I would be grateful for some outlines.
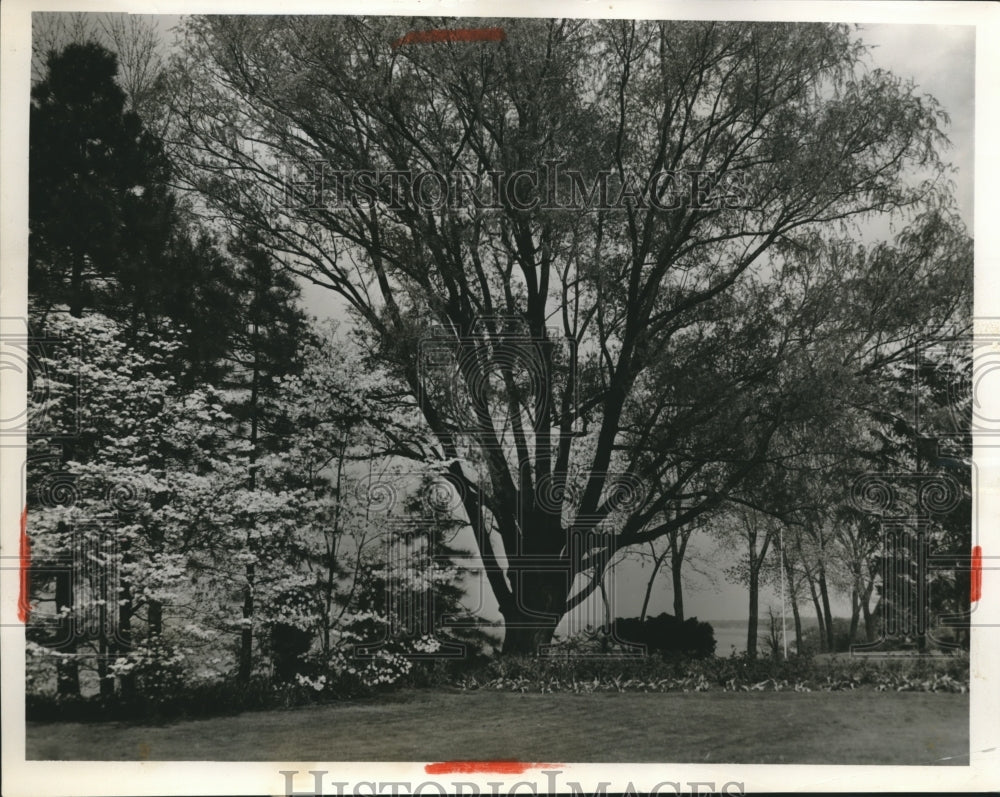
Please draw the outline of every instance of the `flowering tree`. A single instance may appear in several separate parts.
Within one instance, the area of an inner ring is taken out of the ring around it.
[[[308,657],[321,668],[352,676],[368,686],[393,681],[410,671],[412,660],[439,652],[442,643],[435,637],[435,621],[441,614],[462,615],[460,571],[451,565],[448,538],[465,522],[454,514],[459,507],[437,468],[405,466],[394,452],[427,444],[415,420],[415,407],[401,398],[390,400],[397,390],[384,372],[367,362],[361,349],[340,333],[335,323],[315,328],[300,345],[301,370],[282,379],[271,410],[281,421],[280,448],[261,461],[261,487],[294,496],[297,509],[294,533],[277,553],[298,567],[270,590],[270,636],[299,646],[300,669]],[[415,616],[413,607],[436,607],[434,616]],[[459,634],[464,640],[480,642],[474,633]],[[294,675],[293,661],[285,674]],[[276,651],[284,644],[271,642]]]
[[[141,351],[127,341],[122,326],[99,314],[78,317],[56,312],[49,315],[43,335],[59,342],[59,348],[40,353],[32,396],[28,488],[34,561],[40,574],[58,567],[54,599],[60,620],[57,635],[43,625],[36,628],[36,640],[49,643],[66,658],[62,691],[78,690],[73,654],[78,646],[96,655],[103,691],[113,688],[112,676],[133,673],[152,648],[171,644],[181,651],[192,636],[210,634],[215,616],[211,604],[197,601],[200,578],[202,596],[217,592],[224,567],[209,571],[198,564],[223,559],[233,551],[224,534],[232,521],[234,504],[244,503],[236,492],[238,446],[227,436],[228,415],[223,411],[221,397],[209,387],[180,391],[174,377],[179,341],[172,337],[141,340]],[[78,433],[57,449],[63,431],[76,428]],[[47,469],[30,464],[49,453]],[[35,578],[35,590],[45,591],[46,579]]]

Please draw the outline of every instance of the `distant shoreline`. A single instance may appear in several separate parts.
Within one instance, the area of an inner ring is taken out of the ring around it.
[[[714,619],[696,618],[703,622],[707,622],[715,628],[746,628],[748,621],[747,619],[730,619],[718,620]],[[801,622],[803,629],[817,626],[818,624],[815,618],[808,618],[802,617]],[[758,627],[761,629],[766,628],[767,618],[758,618]],[[794,628],[794,619],[790,615],[786,617],[786,622],[789,628]],[[849,623],[849,618],[839,618],[835,617],[833,621],[842,620]]]

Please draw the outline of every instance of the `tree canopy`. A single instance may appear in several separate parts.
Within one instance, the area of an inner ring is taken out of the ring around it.
[[[559,618],[594,589],[612,553],[687,524],[737,491],[748,475],[787,463],[795,441],[863,389],[864,379],[949,321],[969,296],[970,248],[943,185],[944,114],[935,102],[890,73],[867,65],[864,46],[841,25],[589,20],[505,20],[503,40],[486,43],[401,44],[405,32],[448,22],[399,18],[199,17],[187,21],[183,48],[166,78],[175,111],[167,134],[169,154],[211,214],[235,231],[251,232],[291,271],[338,294],[368,337],[369,354],[388,367],[418,407],[437,458],[457,485],[505,623],[507,651],[533,651],[548,641]],[[495,203],[428,201],[417,174],[457,175],[475,186],[525,173]],[[878,216],[905,220],[911,232],[895,241],[864,248],[856,242]],[[598,199],[578,209],[542,201],[540,194],[561,190]],[[342,195],[332,183],[347,174],[362,190]],[[662,509],[683,506],[663,522]]]

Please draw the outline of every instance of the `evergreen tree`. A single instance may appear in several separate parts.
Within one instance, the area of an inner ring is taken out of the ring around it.
[[[29,218],[29,276],[33,294],[46,305],[65,304],[76,317],[86,308],[102,307],[107,303],[108,283],[121,276],[125,259],[133,257],[140,240],[151,250],[166,243],[173,215],[172,200],[165,190],[169,167],[159,142],[144,129],[138,115],[125,109],[125,95],[115,82],[117,57],[96,43],[69,44],[61,51],[48,54],[46,78],[33,88],[30,127]]]
[[[135,343],[141,330],[161,335],[169,324],[181,332],[187,367],[182,379],[190,387],[197,379],[218,378],[217,364],[225,352],[237,318],[236,287],[232,266],[211,235],[197,224],[170,187],[171,167],[161,142],[127,106],[126,95],[115,81],[118,65],[116,55],[95,42],[83,42],[48,53],[46,76],[32,90],[29,186],[29,288],[40,312],[66,306],[74,316],[93,309],[125,324]]]
[[[237,395],[231,408],[247,444],[247,489],[254,492],[258,487],[257,471],[262,452],[281,448],[279,418],[267,414],[265,408],[275,406],[272,400],[279,379],[297,371],[296,358],[298,343],[307,330],[305,316],[297,305],[299,289],[287,272],[282,271],[273,256],[252,239],[244,238],[231,243],[230,250],[238,262],[237,287],[239,298],[238,314],[242,324],[233,334],[229,355],[231,367],[229,383]],[[253,667],[256,578],[257,560],[262,553],[256,541],[253,516],[249,514],[246,532],[247,553],[250,557],[246,564],[243,600],[243,622],[240,635],[239,678],[249,680]]]

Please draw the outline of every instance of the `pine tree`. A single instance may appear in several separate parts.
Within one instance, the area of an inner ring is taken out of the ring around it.
[[[72,43],[48,55],[46,76],[32,89],[29,184],[29,290],[43,316],[51,308],[66,307],[78,317],[87,309],[98,311],[126,325],[135,342],[143,330],[158,335],[169,325],[182,335],[187,363],[183,379],[191,387],[197,379],[218,378],[217,363],[226,350],[236,321],[236,286],[232,266],[212,235],[200,226],[170,186],[172,169],[161,141],[146,128],[138,115],[127,107],[126,96],[116,83],[117,57],[96,42]]]
[[[33,88],[30,127],[29,216],[29,271],[32,293],[46,305],[65,304],[76,317],[85,309],[104,306],[107,296],[107,284],[123,271],[123,260],[133,256],[139,238],[151,246],[168,238],[172,212],[171,202],[165,188],[169,167],[159,142],[146,131],[136,113],[125,110],[125,95],[115,82],[116,56],[96,43],[72,44],[48,55],[46,77]]]
[[[259,460],[264,452],[281,447],[280,418],[267,414],[267,408],[276,406],[271,402],[279,379],[298,370],[296,356],[299,340],[306,331],[306,318],[297,305],[299,290],[293,279],[282,270],[272,255],[249,238],[231,242],[230,250],[239,263],[236,283],[240,302],[237,315],[244,324],[233,334],[229,357],[232,367],[228,384],[237,392],[231,408],[248,444],[247,490],[257,491]],[[250,558],[246,565],[243,601],[243,620],[240,636],[238,675],[244,682],[250,678],[253,664],[257,560],[262,554],[251,516],[246,531],[247,552]]]

